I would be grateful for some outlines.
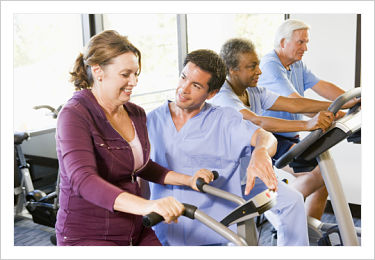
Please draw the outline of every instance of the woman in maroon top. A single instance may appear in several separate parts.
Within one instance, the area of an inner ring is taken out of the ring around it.
[[[129,101],[132,90],[136,85],[141,66],[141,52],[129,42],[127,38],[110,29],[92,37],[83,54],[78,55],[71,77],[77,91],[60,112],[57,125],[56,138],[61,179],[60,186],[60,207],[57,218],[56,231],[58,245],[106,245],[110,246],[123,245],[161,245],[152,229],[142,227],[142,216],[154,211],[163,216],[166,222],[177,221],[177,217],[181,215],[184,209],[183,205],[172,197],[152,201],[141,198],[141,190],[136,178],[140,177],[146,180],[162,184],[185,185],[197,190],[195,184],[197,177],[202,177],[207,183],[213,180],[212,172],[205,169],[199,170],[193,177],[165,169],[149,159],[150,147],[146,125],[146,116],[143,109]]]

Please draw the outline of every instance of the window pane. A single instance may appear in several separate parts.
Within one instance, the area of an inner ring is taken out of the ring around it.
[[[103,17],[104,30],[111,29],[118,31],[120,34],[128,36],[128,39],[141,51],[142,57],[142,69],[137,86],[134,90],[131,101],[141,106],[147,111],[149,111],[165,102],[166,99],[173,99],[178,77],[178,68],[177,27],[175,14],[105,14]]]
[[[56,120],[49,116],[47,109],[34,110],[33,107],[39,105],[49,105],[55,108],[64,103],[70,98],[74,90],[69,80],[69,73],[70,72],[75,60],[82,48],[82,28],[80,14],[18,14],[14,16],[14,129],[17,131],[32,130],[47,127],[55,126]]]
[[[276,29],[284,19],[284,14],[190,14],[187,16],[188,30],[188,47],[189,51],[197,49],[207,48],[219,52],[222,45],[227,40],[234,37],[243,37],[252,40],[256,46],[258,54],[262,57],[265,54],[273,49],[273,40]]]

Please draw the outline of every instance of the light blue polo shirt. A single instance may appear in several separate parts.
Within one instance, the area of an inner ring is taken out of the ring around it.
[[[262,73],[259,78],[258,85],[283,96],[288,96],[294,92],[296,92],[302,96],[304,96],[304,92],[318,83],[321,80],[311,72],[302,61],[298,61],[292,64],[289,71],[283,66],[275,51],[274,50],[261,58],[260,67]],[[273,111],[268,110],[263,113],[264,116],[275,117],[290,120],[302,120],[302,115],[279,111]],[[291,132],[287,133],[277,133],[289,137],[297,136],[298,132]]]

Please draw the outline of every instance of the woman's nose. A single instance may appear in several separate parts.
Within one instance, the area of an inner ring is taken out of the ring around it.
[[[136,74],[131,74],[129,78],[129,85],[136,86],[138,81],[138,76],[134,75]]]

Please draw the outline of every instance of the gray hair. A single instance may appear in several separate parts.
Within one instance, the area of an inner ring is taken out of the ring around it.
[[[226,71],[227,75],[229,74],[229,70],[231,69],[235,69],[238,67],[240,54],[246,53],[250,53],[255,52],[255,46],[252,41],[242,38],[234,38],[226,41],[222,47],[220,51],[220,55],[224,62],[226,66]]]
[[[274,44],[274,48],[277,49],[280,47],[280,43],[282,39],[290,40],[294,31],[296,30],[305,29],[311,29],[309,28],[311,27],[302,21],[293,19],[289,19],[285,21],[278,27],[278,28],[275,35]]]

